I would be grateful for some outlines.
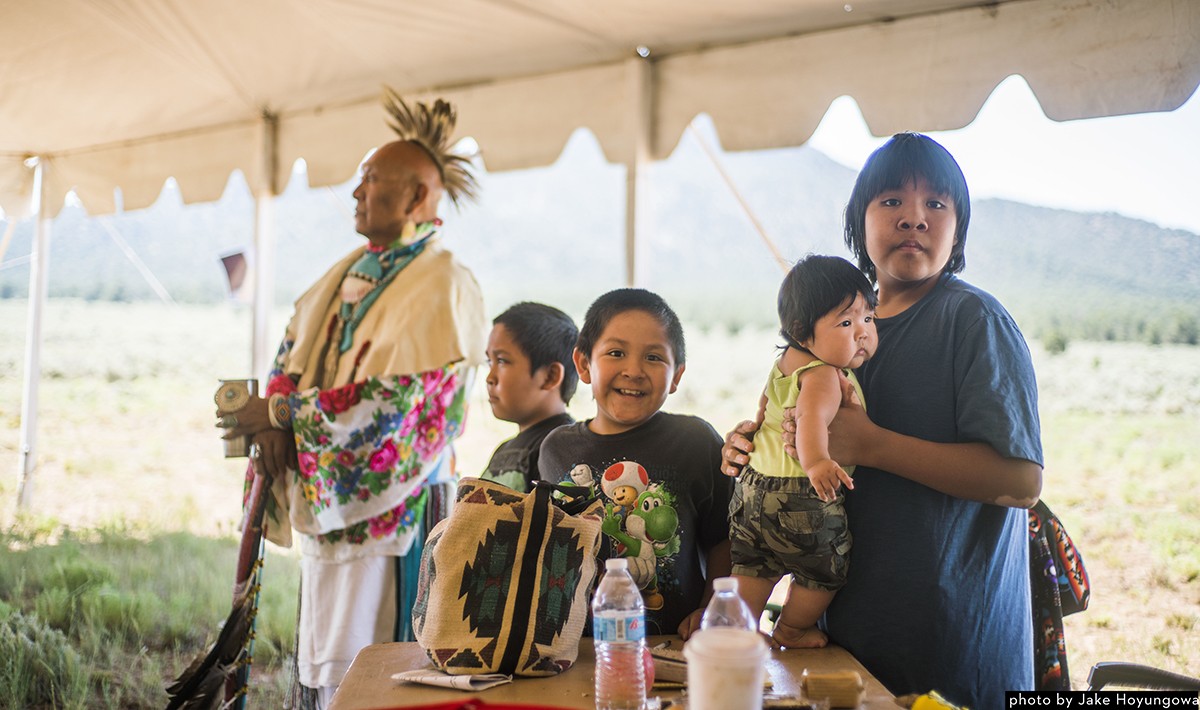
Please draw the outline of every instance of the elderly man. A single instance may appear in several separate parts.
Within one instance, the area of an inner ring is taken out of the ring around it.
[[[436,240],[438,203],[444,190],[455,203],[475,190],[465,157],[446,151],[456,118],[452,107],[439,100],[432,109],[418,102],[413,110],[392,93],[387,104],[400,140],[381,147],[362,166],[362,181],[354,192],[356,229],[370,244],[345,257],[300,298],[273,367],[265,399],[256,398],[236,414],[227,436],[254,435],[261,467],[273,478],[264,521],[264,535],[276,544],[290,546],[292,528],[301,533],[302,573],[297,658],[299,680],[310,703],[323,708],[359,650],[372,643],[411,639],[410,613],[424,535],[445,513],[453,471],[447,443],[461,432],[468,381],[484,355],[486,322],[478,283]]]

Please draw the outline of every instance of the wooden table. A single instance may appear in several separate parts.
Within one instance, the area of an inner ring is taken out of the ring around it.
[[[585,637],[581,643],[577,662],[571,669],[557,676],[545,678],[516,678],[514,682],[476,693],[393,681],[390,676],[398,672],[433,666],[417,643],[391,643],[369,646],[358,654],[332,700],[329,710],[365,710],[461,701],[476,695],[488,703],[526,703],[584,710],[594,710],[593,688],[594,656],[592,640]],[[865,710],[898,710],[891,694],[846,651],[840,647],[832,646],[822,649],[793,649],[772,652],[766,668],[773,685],[770,692],[798,696],[800,676],[806,668],[813,672],[856,670],[863,676],[866,686]],[[648,638],[650,646],[671,639],[671,648],[682,649],[683,643],[678,636],[660,636]],[[650,694],[676,698],[680,692],[653,690]]]

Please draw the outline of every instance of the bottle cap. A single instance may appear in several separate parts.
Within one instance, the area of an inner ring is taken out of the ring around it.
[[[722,577],[714,580],[713,587],[715,592],[737,592],[738,588],[738,580],[733,577]]]
[[[622,558],[610,558],[606,560],[606,570],[617,570],[615,569],[626,570],[628,567],[628,562],[626,558],[620,557]]]

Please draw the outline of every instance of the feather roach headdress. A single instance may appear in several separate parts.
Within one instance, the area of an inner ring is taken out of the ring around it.
[[[385,85],[385,108],[393,119],[389,124],[402,140],[415,143],[425,150],[438,168],[444,189],[454,204],[458,207],[460,198],[475,200],[479,186],[470,170],[470,156],[451,152],[448,145],[456,123],[456,112],[452,105],[438,98],[432,108],[423,103],[415,102],[413,109],[393,90]]]

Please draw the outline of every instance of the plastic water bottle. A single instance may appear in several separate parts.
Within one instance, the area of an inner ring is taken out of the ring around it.
[[[713,583],[714,593],[701,618],[701,628],[729,627],[757,632],[759,628],[757,620],[753,619],[751,610],[738,594],[738,580],[732,577],[716,578]]]
[[[643,658],[645,643],[645,611],[640,592],[627,570],[628,564],[624,557],[606,560],[606,572],[594,596],[592,607],[596,662],[595,677],[595,705],[598,710],[633,710],[642,708],[649,679],[645,678]]]

